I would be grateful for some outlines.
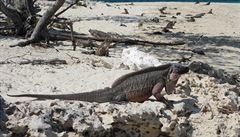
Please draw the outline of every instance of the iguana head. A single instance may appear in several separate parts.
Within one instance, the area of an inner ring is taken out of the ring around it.
[[[172,93],[175,89],[175,87],[177,83],[177,82],[181,75],[187,73],[189,70],[190,69],[186,66],[180,65],[182,64],[174,63],[176,64],[172,64],[170,67],[167,78],[166,87],[165,89],[168,94]]]
[[[168,78],[170,81],[174,81],[178,80],[181,75],[187,73],[189,70],[190,69],[186,66],[180,65],[182,64],[175,63],[171,65],[169,71],[168,76],[169,74]]]

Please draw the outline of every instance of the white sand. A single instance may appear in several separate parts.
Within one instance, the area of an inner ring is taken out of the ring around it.
[[[240,4],[226,4],[214,3],[209,6],[197,5],[190,3],[135,3],[134,6],[123,3],[116,3],[109,7],[104,4],[97,3],[91,5],[92,9],[81,7],[76,7],[66,12],[61,16],[68,17],[72,20],[82,19],[82,21],[74,23],[74,30],[83,33],[88,33],[88,29],[96,29],[108,32],[116,32],[120,34],[138,36],[148,40],[159,41],[165,41],[173,39],[166,36],[149,36],[144,33],[156,31],[161,31],[161,27],[166,26],[166,20],[174,20],[170,17],[181,11],[181,15],[177,17],[177,22],[173,29],[173,33],[181,32],[185,32],[186,35],[182,38],[188,41],[192,37],[196,39],[203,34],[205,38],[200,43],[181,46],[175,46],[176,50],[170,50],[170,47],[141,47],[142,50],[156,55],[164,61],[179,58],[180,55],[190,56],[191,51],[182,51],[178,49],[190,49],[190,47],[200,47],[218,51],[218,54],[212,51],[206,52],[207,56],[195,55],[192,60],[200,60],[218,68],[223,68],[229,72],[235,72],[240,73],[240,25]],[[74,93],[88,91],[109,86],[118,77],[131,71],[133,71],[115,67],[121,65],[121,50],[125,47],[119,47],[115,49],[111,49],[110,57],[101,57],[93,55],[86,55],[81,53],[82,49],[77,48],[77,51],[72,51],[71,43],[67,42],[61,43],[54,47],[60,51],[58,52],[53,48],[26,47],[22,48],[18,47],[12,48],[8,46],[20,41],[17,38],[0,36],[0,61],[8,60],[13,62],[13,64],[0,65],[0,92],[6,100],[10,101],[23,100],[27,98],[12,98],[6,97],[6,93],[12,94],[29,93],[46,93],[51,94]],[[14,63],[28,59],[52,59],[54,58],[64,59],[68,61],[68,65],[53,66],[41,65],[31,66],[33,65],[19,65]],[[144,23],[142,28],[137,26],[140,21],[151,17],[158,17],[160,14],[158,9],[164,6],[168,6],[166,12],[172,13],[162,18],[159,23]],[[201,18],[195,20],[197,22],[187,22],[185,18],[186,14],[196,14],[208,11],[213,8],[213,14],[207,14]],[[127,27],[120,26],[121,22],[112,20],[111,18],[108,20],[86,20],[92,17],[102,17],[105,16],[120,16],[126,19],[122,21]],[[121,14],[124,8],[128,8],[130,15]],[[80,63],[75,59],[71,59],[67,54],[79,58]],[[131,20],[129,23],[125,22],[127,17]],[[106,64],[110,65],[111,68],[106,67]],[[143,13],[145,13],[143,17],[139,16]]]

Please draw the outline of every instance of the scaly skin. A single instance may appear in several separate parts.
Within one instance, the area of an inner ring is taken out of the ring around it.
[[[29,94],[11,95],[7,95],[13,97],[33,97],[39,99],[54,99],[71,100],[75,100],[91,102],[100,102],[98,103],[107,102],[118,102],[122,101],[141,102],[148,100],[149,97],[153,95],[157,100],[162,101],[166,101],[160,94],[164,87],[168,94],[171,94],[175,89],[176,84],[180,76],[188,72],[189,68],[180,64],[167,64],[156,67],[151,67],[134,72],[124,75],[116,80],[113,84],[111,88],[107,87],[107,88],[97,90],[90,92],[81,93],[73,94],[51,95],[37,94]]]

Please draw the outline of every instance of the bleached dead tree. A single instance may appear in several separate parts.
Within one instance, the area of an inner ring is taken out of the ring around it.
[[[108,37],[103,33],[98,32],[94,32],[94,34],[104,34],[104,36],[98,37],[92,37],[81,35],[77,33],[73,33],[73,29],[71,20],[68,24],[71,28],[71,32],[62,30],[57,30],[52,28],[52,24],[61,20],[57,17],[79,2],[81,0],[76,0],[60,12],[56,13],[63,5],[65,2],[65,0],[56,0],[55,2],[42,16],[37,14],[40,10],[40,8],[34,4],[37,0],[8,0],[6,1],[0,0],[0,11],[7,16],[6,17],[10,19],[15,28],[14,34],[20,36],[25,36],[26,40],[15,45],[12,45],[12,47],[17,46],[21,46],[21,47],[44,40],[68,40],[73,41],[73,46],[75,39],[84,40],[88,40],[101,41],[103,42],[107,40],[116,43],[138,44],[145,45],[143,44],[160,45],[180,45],[185,43],[183,41],[169,42],[170,43],[162,42],[154,42],[141,40],[137,40],[129,38],[112,38],[112,36]],[[82,6],[86,6],[83,2]],[[76,48],[74,45],[74,49]]]

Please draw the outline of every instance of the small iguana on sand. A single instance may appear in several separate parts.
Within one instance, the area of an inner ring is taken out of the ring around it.
[[[167,94],[172,93],[175,89],[176,84],[180,76],[188,72],[189,68],[180,64],[169,64],[146,68],[135,72],[129,73],[120,77],[113,83],[111,88],[109,87],[89,92],[72,94],[51,95],[47,94],[30,94],[10,95],[7,96],[14,97],[31,97],[39,99],[54,99],[71,100],[75,100],[91,102],[97,102],[101,103],[106,102],[119,102],[123,101],[138,102],[142,102],[147,101],[149,97],[153,95],[158,101],[166,101],[164,97],[160,94],[164,87]]]

